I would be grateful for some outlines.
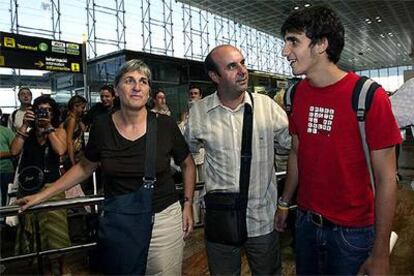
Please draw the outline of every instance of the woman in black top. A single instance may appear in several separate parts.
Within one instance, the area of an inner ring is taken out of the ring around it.
[[[114,84],[121,106],[120,110],[106,116],[101,116],[92,127],[84,158],[48,189],[38,194],[26,197],[18,202],[23,210],[46,199],[59,192],[69,188],[87,178],[97,167],[99,162],[102,166],[105,196],[104,215],[101,219],[99,233],[101,246],[99,247],[104,258],[104,272],[114,274],[141,274],[146,271],[136,267],[142,260],[146,261],[147,257],[144,249],[140,255],[141,249],[136,249],[144,243],[143,238],[135,233],[141,226],[141,222],[133,223],[141,208],[136,203],[148,199],[143,194],[146,187],[143,182],[146,154],[147,132],[151,118],[155,118],[157,133],[155,166],[156,170],[156,179],[152,202],[155,219],[149,251],[147,274],[181,275],[183,240],[193,229],[192,202],[195,178],[195,166],[187,145],[174,120],[167,116],[154,114],[146,109],[150,88],[151,73],[146,64],[139,60],[130,60],[121,67]],[[182,169],[184,186],[184,205],[181,218],[181,209],[170,168],[171,156]],[[181,229],[177,234],[177,225]],[[125,205],[127,201],[132,204]]]
[[[59,170],[59,159],[66,151],[66,133],[64,129],[59,127],[59,111],[56,102],[48,96],[40,96],[34,100],[33,107],[28,108],[24,116],[22,126],[17,130],[17,134],[11,145],[11,151],[13,155],[18,155],[21,151],[22,153],[18,171],[19,177],[18,197],[29,195],[45,189],[60,177]],[[68,227],[66,210],[57,210],[48,212],[41,212],[37,215],[39,223],[41,240],[41,250],[64,248],[70,246],[70,241],[68,233]],[[15,249],[17,254],[27,254],[35,251],[38,246],[35,239],[33,214],[27,214],[23,216],[19,216],[19,224]],[[66,274],[68,271],[62,256],[57,259],[59,264],[60,274]],[[53,194],[53,200],[61,200],[65,198],[65,194],[61,192]],[[56,259],[50,259],[50,272],[53,263]]]

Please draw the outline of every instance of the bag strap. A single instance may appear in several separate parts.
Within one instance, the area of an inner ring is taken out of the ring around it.
[[[146,144],[145,167],[145,173],[143,179],[143,183],[145,188],[154,188],[154,184],[156,181],[156,172],[155,168],[156,158],[157,131],[157,115],[151,111],[147,111],[147,121]]]
[[[250,180],[250,171],[252,155],[252,140],[253,118],[253,113],[254,103],[252,95],[250,92],[246,92],[249,96],[251,100],[251,105],[245,103],[244,108],[242,133],[241,154],[240,177],[239,181],[240,189],[240,194],[243,204],[247,204],[249,184]]]
[[[371,79],[367,77],[363,76],[357,82],[354,88],[352,98],[352,106],[356,114],[362,143],[365,157],[370,176],[370,180],[373,193],[375,194],[375,180],[371,161],[370,152],[367,141],[366,134],[365,121],[366,117],[366,113],[369,109],[371,105],[374,94],[377,89],[380,85]]]
[[[283,98],[284,102],[285,110],[288,116],[289,115],[290,115],[292,111],[293,107],[294,94],[295,94],[297,86],[299,82],[297,82],[289,87],[286,91]]]

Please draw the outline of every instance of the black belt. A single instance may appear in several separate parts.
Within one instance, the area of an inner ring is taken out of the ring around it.
[[[337,224],[324,217],[320,214],[307,210],[300,209],[300,211],[304,212],[305,214],[309,216],[312,223],[319,227],[330,227],[341,226]]]
[[[320,214],[309,211],[308,211],[310,215],[312,223],[319,227],[333,227],[338,226],[338,225],[331,221],[327,219]]]

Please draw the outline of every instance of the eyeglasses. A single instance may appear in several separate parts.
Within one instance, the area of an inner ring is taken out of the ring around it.
[[[139,79],[138,80],[132,77],[127,77],[121,82],[125,85],[135,87],[137,84],[138,83],[145,85],[149,85],[149,80],[145,77],[143,77]]]

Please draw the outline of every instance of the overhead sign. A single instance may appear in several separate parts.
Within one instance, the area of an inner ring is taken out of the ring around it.
[[[58,90],[66,88],[73,86],[74,82],[74,75],[70,74],[65,74],[64,76],[60,76],[56,78],[56,87]]]
[[[5,67],[23,69],[33,69],[53,71],[79,73],[83,72],[82,60],[83,54],[83,49],[82,44],[64,41],[16,34],[3,32],[0,32],[0,67]]]

